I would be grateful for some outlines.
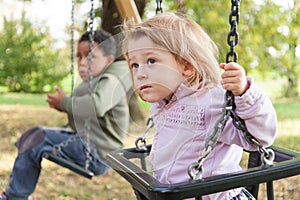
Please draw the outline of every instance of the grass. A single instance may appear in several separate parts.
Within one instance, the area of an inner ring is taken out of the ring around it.
[[[15,157],[17,153],[14,143],[23,132],[30,127],[38,125],[49,126],[60,126],[66,123],[66,117],[64,114],[48,108],[45,99],[45,94],[26,94],[0,93],[0,126],[1,130],[0,134],[1,138],[0,153],[0,191],[6,188]],[[66,200],[88,199],[119,200],[131,200],[135,199],[131,185],[120,176],[116,172],[112,170],[100,177],[96,177],[91,180],[86,179],[66,169],[44,159],[42,165],[43,169],[35,192],[30,198],[30,200],[45,200],[49,199]],[[275,108],[278,116],[278,137],[276,138],[275,145],[294,150],[300,151],[300,98],[288,99],[284,99],[271,96]],[[296,200],[300,199],[300,176],[296,176],[280,180],[274,182],[275,194],[275,199],[283,199]],[[130,124],[130,134],[127,142],[127,146],[133,146],[133,142],[135,138],[143,133],[144,123],[136,124]],[[149,105],[141,102],[142,109],[148,109]],[[262,194],[260,199],[265,199]]]
[[[43,106],[47,106],[46,98],[46,94],[37,94],[11,93],[6,92],[4,93],[0,93],[0,104],[20,105],[28,105]]]
[[[279,120],[292,119],[299,119],[300,117],[300,99],[296,99],[292,102],[288,102],[274,103],[274,107],[275,107],[278,117]]]

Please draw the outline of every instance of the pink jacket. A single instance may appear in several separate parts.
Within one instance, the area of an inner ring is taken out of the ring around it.
[[[154,177],[162,183],[170,184],[184,182],[190,180],[187,170],[189,165],[199,159],[205,144],[206,137],[213,132],[215,123],[221,116],[223,110],[225,90],[220,86],[209,89],[194,90],[183,85],[181,85],[175,93],[171,101],[167,104],[163,101],[153,103],[151,111],[155,126],[155,133],[150,154],[150,162],[154,173]],[[277,126],[277,120],[276,113],[269,98],[258,89],[254,83],[249,78],[250,88],[241,96],[235,97],[236,109],[237,114],[245,121],[249,132],[265,146],[270,146],[273,142],[275,138]],[[231,119],[229,119],[220,137],[216,146],[206,159],[203,166],[203,177],[206,177],[233,172],[240,170],[241,168],[239,164],[242,156],[243,149],[252,150],[257,150],[257,147],[250,144],[243,138],[243,133],[234,127]],[[236,189],[206,196],[202,199],[230,199],[239,193],[241,189]]]

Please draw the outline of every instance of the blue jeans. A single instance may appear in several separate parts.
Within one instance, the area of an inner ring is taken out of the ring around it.
[[[36,186],[40,174],[42,157],[43,152],[52,152],[53,146],[67,140],[70,137],[75,133],[68,131],[65,129],[55,129],[38,127],[34,127],[25,132],[20,138],[16,144],[18,148],[18,153],[12,172],[10,176],[9,185],[5,193],[9,200],[27,200],[30,194],[32,194]],[[85,166],[86,154],[84,145],[80,138],[76,138],[75,141],[70,143],[59,152],[58,153],[60,156],[81,166]],[[96,175],[100,175],[109,170],[109,167],[103,159],[100,159],[96,149],[92,148],[92,160],[88,169]]]

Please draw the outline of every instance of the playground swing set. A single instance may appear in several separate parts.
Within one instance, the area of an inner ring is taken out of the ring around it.
[[[109,165],[119,174],[130,183],[138,200],[177,200],[194,197],[197,200],[201,200],[202,196],[227,190],[240,187],[245,187],[256,198],[258,197],[259,187],[260,183],[266,183],[267,200],[274,200],[274,194],[273,181],[293,176],[300,174],[300,153],[280,147],[274,146],[267,148],[263,147],[258,140],[251,135],[248,131],[245,122],[235,112],[236,107],[234,100],[234,96],[230,91],[226,91],[224,99],[224,103],[223,112],[216,124],[213,132],[206,141],[202,154],[198,161],[191,163],[187,171],[191,179],[185,183],[171,184],[163,184],[157,181],[151,174],[147,172],[147,165],[146,160],[151,150],[151,145],[147,145],[146,138],[149,131],[153,126],[153,122],[151,117],[147,120],[145,134],[135,140],[135,147],[121,150],[108,154],[107,160]],[[233,124],[236,128],[242,131],[247,142],[256,145],[259,151],[249,152],[248,165],[246,170],[242,170],[238,172],[203,178],[202,175],[202,166],[205,159],[215,146],[220,135],[230,117],[232,118]],[[43,157],[75,172],[84,177],[91,179],[95,175],[88,169],[90,161],[89,138],[89,120],[87,119],[85,124],[86,130],[86,149],[87,159],[85,167],[79,166],[58,156],[56,152],[63,148],[73,141],[77,136],[55,146],[51,153],[44,153]],[[231,62],[236,62],[238,57],[237,53],[234,48],[238,43],[239,36],[237,30],[237,26],[239,22],[239,16],[240,0],[231,0],[231,11],[229,17],[230,30],[228,34],[227,41],[230,48],[226,56],[226,63]],[[122,16],[132,18],[137,22],[141,21],[135,4],[133,0],[114,0]],[[89,27],[90,34],[89,65],[89,72],[91,71],[92,57],[93,33],[94,5],[94,0],[91,0],[91,5]],[[72,0],[72,36],[71,45],[72,75],[74,67],[74,14],[75,0]],[[156,0],[157,6],[156,13],[162,12],[162,0]],[[88,84],[91,85],[91,73]],[[135,160],[139,160],[140,164],[136,164]],[[91,87],[89,92],[91,95]]]

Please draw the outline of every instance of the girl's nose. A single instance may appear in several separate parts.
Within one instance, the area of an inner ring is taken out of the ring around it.
[[[141,65],[137,70],[136,75],[138,80],[143,79],[148,77],[147,68],[147,66],[145,65]]]

